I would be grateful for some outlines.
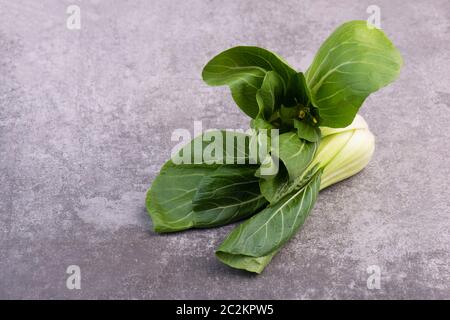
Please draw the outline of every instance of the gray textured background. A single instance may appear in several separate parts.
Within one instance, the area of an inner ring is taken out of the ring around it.
[[[331,1],[186,1],[26,1],[0,0],[0,298],[393,298],[450,298],[450,147],[450,5],[449,1]],[[366,7],[373,3],[380,6],[383,28],[403,54],[405,65],[397,82],[370,97],[361,110],[377,139],[377,148],[372,162],[361,174],[322,192],[315,208],[300,233],[289,243],[260,276],[254,276],[225,267],[215,259],[213,251],[233,226],[161,236],[153,233],[144,206],[145,192],[174,145],[169,138],[175,128],[193,129],[193,120],[203,120],[204,127],[247,128],[248,120],[234,105],[226,88],[208,88],[200,79],[201,68],[215,54],[234,45],[258,45],[277,52],[298,69],[305,69],[321,43],[336,26],[350,19],[367,19]],[[66,6],[71,3],[80,4],[82,17],[81,31],[66,29]],[[67,265],[80,265],[82,274],[81,290],[68,290],[65,285]],[[374,263],[382,269],[381,290],[368,290],[366,268]]]

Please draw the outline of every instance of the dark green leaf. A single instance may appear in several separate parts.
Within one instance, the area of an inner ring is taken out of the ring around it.
[[[296,132],[291,131],[280,135],[279,136],[279,146],[278,150],[275,150],[274,155],[279,157],[286,167],[290,179],[293,180],[302,174],[311,162],[318,147],[318,142],[310,142],[299,138]]]
[[[191,228],[196,226],[195,214],[192,207],[192,200],[203,177],[211,173],[216,170],[217,165],[194,165],[190,164],[186,165],[175,165],[172,161],[168,161],[162,168],[159,174],[153,182],[151,189],[147,192],[146,205],[148,212],[152,219],[155,232],[173,232]]]
[[[250,123],[251,128],[256,129],[265,129],[269,130],[274,128],[276,127],[269,122],[261,118],[255,118],[257,119],[252,119]]]
[[[261,193],[266,199],[270,204],[274,204],[282,198],[288,194],[303,187],[319,169],[319,164],[315,164],[317,165],[312,165],[299,176],[293,180],[290,180],[287,171],[283,165],[280,165],[280,169],[278,174],[272,179],[260,180],[260,189]]]
[[[284,164],[279,162],[279,168],[278,173],[274,176],[270,178],[266,179],[261,179],[259,183],[260,183],[260,189],[261,193],[266,199],[268,201],[272,204],[276,202],[277,198],[277,194],[288,185],[290,181],[288,172]]]
[[[272,150],[272,156],[277,157],[281,160],[278,166],[279,169],[275,176],[273,176],[260,180],[260,191],[271,204],[279,200],[281,196],[285,195],[287,190],[293,186],[298,186],[303,179],[308,174],[307,169],[310,165],[319,146],[319,142],[310,142],[304,139],[300,139],[296,133],[291,131],[280,135],[279,138],[278,149]]]
[[[299,138],[304,139],[310,142],[319,142],[321,137],[321,132],[319,128],[319,127],[311,125],[305,121],[301,121],[296,119],[294,119],[294,126],[297,130],[297,134]]]
[[[251,136],[246,134],[232,131],[219,131],[208,131],[197,137],[183,147],[174,155],[172,157],[173,162],[177,164],[192,164],[236,164],[234,163],[242,164],[249,163],[249,152],[250,154],[249,144]]]
[[[248,216],[256,212],[267,203],[259,189],[259,178],[255,177],[255,172],[259,166],[253,165],[238,165],[234,166],[222,166],[203,178],[193,199],[193,208],[195,212],[197,225],[202,221],[202,226],[213,226],[226,224]]]
[[[400,53],[382,31],[376,28],[369,28],[366,21],[351,21],[337,28],[321,46],[306,74],[306,81],[310,90],[312,103],[318,109],[320,125],[330,127],[344,127],[350,124],[364,101],[369,94],[387,85],[397,78],[402,64],[402,59]]]
[[[217,251],[216,254],[217,258],[222,262],[227,265],[234,268],[256,273],[261,273],[264,269],[267,266],[278,251],[279,250],[275,250],[274,252],[269,254],[265,256],[257,257],[253,257],[244,255],[234,254],[230,254],[225,252]]]
[[[248,164],[249,139],[247,135],[239,133],[221,131],[217,133],[226,152],[219,152],[206,157],[200,164],[175,164],[171,159],[162,168],[159,175],[155,179],[151,188],[148,192],[146,201],[147,209],[152,219],[155,232],[171,232],[183,230],[195,227],[204,227],[213,226],[236,220],[240,217],[238,213],[227,210],[225,214],[223,208],[215,208],[202,211],[194,211],[192,201],[204,177],[214,174],[221,164],[226,162],[227,157],[241,160]],[[204,136],[199,136],[180,150],[179,155],[187,154],[186,159],[194,160],[195,144],[200,145],[200,151],[206,150],[213,142],[204,141]],[[257,208],[264,204],[265,200],[258,198],[252,205]],[[225,147],[230,138],[233,142],[233,147],[229,150]],[[246,206],[243,214],[248,214],[249,210]],[[256,171],[257,166],[254,165],[252,170]],[[237,140],[242,141],[237,144]],[[245,167],[249,165],[241,165]]]
[[[268,71],[263,81],[261,88],[257,92],[256,97],[259,108],[259,112],[258,117],[262,117],[264,119],[269,120],[279,107],[281,103],[284,94],[284,90],[283,79],[276,72],[272,71]]]
[[[318,171],[303,188],[288,195],[283,198],[274,205],[270,206],[238,226],[230,234],[219,247],[216,253],[219,259],[230,266],[256,272],[261,272],[264,267],[281,246],[285,244],[297,231],[304,222],[312,208],[319,192],[321,171]],[[256,261],[251,258],[256,258]]]
[[[309,90],[307,86],[305,77],[302,72],[298,72],[293,76],[291,78],[286,95],[284,103],[287,106],[294,106],[301,105],[306,107],[310,101],[310,95]]]
[[[292,128],[293,124],[293,119],[297,118],[299,114],[299,106],[289,107],[282,105],[279,112],[279,115],[282,121],[287,124]]]
[[[239,46],[227,50],[219,54],[209,61],[203,70],[202,75],[204,81],[211,86],[229,85],[234,99],[238,106],[248,115],[254,119],[259,113],[259,107],[256,96],[262,85],[267,72],[272,71],[276,72],[282,80],[283,86],[283,91],[286,91],[287,85],[290,81],[291,77],[296,73],[290,66],[277,55],[271,52],[261,48],[248,46]]]

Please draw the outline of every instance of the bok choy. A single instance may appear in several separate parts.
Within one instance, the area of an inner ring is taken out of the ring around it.
[[[246,219],[233,230],[217,249],[216,254],[219,260],[232,267],[258,273],[262,272],[271,259],[295,234],[302,225],[312,209],[320,190],[349,177],[362,170],[370,160],[375,148],[375,140],[365,120],[357,113],[367,96],[397,79],[402,63],[400,53],[382,31],[367,25],[366,21],[350,21],[337,28],[320,47],[311,65],[305,73],[297,71],[278,55],[262,48],[246,46],[234,47],[219,54],[207,63],[202,72],[203,81],[212,86],[228,85],[235,103],[249,117],[251,130],[246,133],[223,131],[210,132],[214,139],[205,139],[206,133],[197,137],[179,151],[177,155],[185,160],[181,164],[173,158],[164,165],[147,193],[146,205],[156,233],[173,232],[194,228],[215,227]],[[267,148],[266,154],[251,152],[263,146]],[[195,152],[202,152],[201,161],[194,161]]]

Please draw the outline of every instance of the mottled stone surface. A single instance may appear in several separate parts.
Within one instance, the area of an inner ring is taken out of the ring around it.
[[[89,298],[284,298],[288,299],[385,298],[450,298],[450,147],[450,1],[375,1],[381,9],[382,27],[403,54],[405,65],[397,82],[369,97],[361,111],[377,138],[377,148],[372,162],[361,174],[321,192],[318,203],[301,231],[281,252],[259,277],[225,267],[215,259],[213,251],[233,226],[161,236],[154,233],[144,207],[145,192],[174,145],[169,138],[175,128],[193,129],[193,120],[202,120],[204,127],[246,128],[249,120],[234,106],[227,88],[208,88],[200,79],[201,68],[214,54],[238,44],[257,45],[276,51],[298,69],[307,67],[319,45],[336,26],[350,19],[367,19],[366,7],[374,1],[261,1],[162,1],[34,1],[0,0],[0,298]],[[73,2],[81,7],[81,30],[67,30],[66,9]],[[66,267],[73,264],[81,267],[81,290],[67,290],[66,285]],[[381,290],[368,290],[366,283],[369,265],[379,265],[381,273]]]

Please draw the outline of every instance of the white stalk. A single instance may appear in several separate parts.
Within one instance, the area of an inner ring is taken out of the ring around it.
[[[362,170],[369,162],[373,154],[375,146],[375,140],[373,135],[370,131],[366,122],[361,115],[357,115],[352,123],[347,128],[331,128],[321,127],[322,139],[319,148],[313,161],[311,167],[318,163],[320,167],[324,169],[321,180],[321,184],[320,188],[323,189],[333,184],[352,176]]]

